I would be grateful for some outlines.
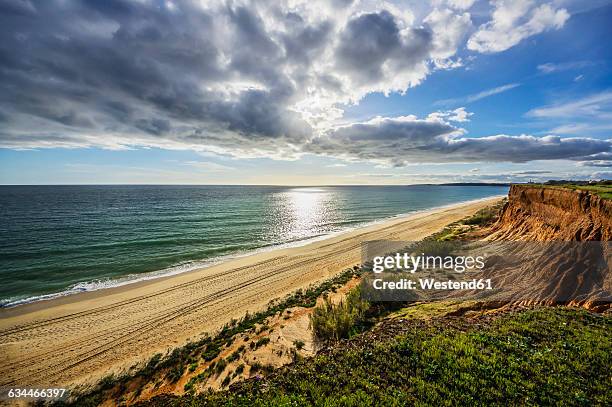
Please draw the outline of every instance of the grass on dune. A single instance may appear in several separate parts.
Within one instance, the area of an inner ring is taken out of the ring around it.
[[[591,193],[595,194],[604,199],[612,199],[612,184],[610,180],[605,182],[599,183],[586,185],[574,184],[570,183],[550,184],[527,184],[531,186],[547,188],[563,188],[573,190],[578,190],[587,191]]]
[[[564,185],[565,188],[576,190],[583,190],[591,192],[598,195],[602,198],[607,199],[612,199],[612,185],[588,185],[590,186],[573,185]]]
[[[490,222],[498,215],[499,209],[497,206],[490,206],[480,210],[475,214],[462,221],[463,224],[468,225],[484,225]]]
[[[320,343],[329,343],[348,338],[353,334],[366,327],[366,313],[370,307],[369,303],[361,298],[361,292],[358,286],[349,292],[345,299],[340,300],[337,304],[332,303],[328,297],[326,297],[323,304],[316,307],[310,317],[310,325],[315,339]]]
[[[214,405],[237,406],[268,406],[311,405],[323,406],[416,405],[610,405],[612,394],[610,367],[612,363],[612,317],[590,313],[584,310],[564,308],[541,308],[505,315],[497,319],[467,324],[444,320],[439,323],[418,323],[396,320],[395,324],[405,324],[399,332],[393,329],[386,335],[376,331],[359,336],[328,352],[324,352],[265,378],[250,380],[223,392],[209,392],[194,396],[166,397],[152,400],[151,406],[203,406]]]

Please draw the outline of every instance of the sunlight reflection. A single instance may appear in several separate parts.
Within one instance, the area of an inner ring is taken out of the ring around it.
[[[324,201],[325,193],[320,190],[298,190],[289,192],[291,208],[294,220],[294,227],[301,229],[307,229],[311,225],[316,225],[323,215],[322,208]]]
[[[283,202],[281,216],[281,224],[278,225],[283,231],[283,235],[290,240],[300,239],[321,234],[323,231],[321,227],[329,223],[330,210],[330,206],[332,202],[332,193],[321,188],[296,188],[282,193],[282,198]]]

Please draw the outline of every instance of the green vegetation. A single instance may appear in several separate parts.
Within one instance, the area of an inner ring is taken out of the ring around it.
[[[229,373],[224,379],[222,383],[223,388],[224,387],[226,386],[230,383],[231,377],[231,376]]]
[[[259,338],[255,343],[255,349],[266,345],[270,342],[270,338],[268,337],[261,337],[263,338]]]
[[[214,370],[216,375],[220,375],[225,369],[226,368],[228,363],[227,362],[225,359],[220,359],[215,365]]]
[[[422,253],[432,256],[445,256],[451,254],[459,248],[458,243],[452,239],[447,237],[442,240],[432,240],[434,239],[423,240],[414,244],[414,246],[409,248],[408,252],[413,255],[418,255]]]
[[[207,345],[205,349],[201,354],[201,357],[206,361],[211,361],[217,357],[220,353],[221,352],[221,348],[217,342],[212,343],[208,344]]]
[[[244,346],[242,346],[240,350],[240,348],[235,351],[227,358],[229,362],[232,362],[239,359],[241,353],[244,348]]]
[[[481,317],[475,321],[462,318],[438,318],[431,321],[396,319],[386,321],[374,331],[357,336],[333,349],[280,370],[268,377],[249,380],[235,385],[230,391],[214,392],[179,397],[163,396],[145,404],[153,406],[193,406],[216,405],[236,406],[319,405],[331,406],[406,405],[560,405],[576,406],[610,405],[612,394],[610,367],[612,363],[612,316],[594,314],[584,310],[565,308],[541,308],[496,317]]]
[[[545,184],[528,184],[531,186],[537,186],[547,188],[562,188],[574,190],[588,191],[589,192],[595,194],[604,199],[612,199],[612,181],[604,181],[596,183],[579,183],[568,181],[569,182],[564,182]]]
[[[234,373],[234,377],[235,376],[242,374],[244,371],[245,365],[243,364],[239,364],[241,365],[238,365]]]
[[[499,209],[494,206],[490,206],[482,209],[470,217],[462,221],[463,224],[468,225],[481,225],[479,226],[485,225],[489,223],[494,219],[495,219],[499,211]]]
[[[293,346],[294,344],[295,349],[300,350],[304,348],[305,344],[305,342],[301,340],[297,339],[293,341]]]
[[[138,395],[146,385],[153,383],[159,384],[165,380],[172,383],[177,382],[190,367],[199,357],[212,364],[202,372],[192,377],[185,386],[185,391],[193,391],[196,383],[204,380],[215,374],[215,366],[214,361],[220,354],[224,347],[231,345],[237,336],[248,332],[255,333],[256,327],[260,326],[259,332],[262,333],[270,328],[265,324],[268,318],[283,312],[289,308],[298,307],[310,308],[315,306],[317,298],[342,286],[355,277],[361,275],[362,271],[359,266],[355,266],[317,285],[304,290],[298,290],[284,299],[271,302],[266,310],[253,314],[247,314],[240,320],[233,320],[228,323],[214,337],[206,336],[195,342],[191,342],[180,348],[176,348],[168,355],[157,354],[137,370],[133,369],[117,376],[108,376],[92,388],[88,389],[67,402],[62,401],[57,405],[82,406],[97,406],[103,401],[109,399],[118,399],[126,396],[126,388],[135,386],[139,389],[133,395]],[[270,372],[272,367],[266,366],[259,369],[265,372]],[[225,368],[227,362],[223,360],[218,362]],[[260,347],[266,343],[260,342]],[[248,341],[247,335],[244,342]]]
[[[465,238],[469,239],[470,233],[473,229],[488,226],[495,222],[498,218],[502,209],[507,202],[507,197],[497,203],[482,209],[473,215],[448,225],[442,231],[432,234],[419,243],[421,250],[429,254],[431,250],[438,252],[445,247],[438,244],[427,246],[428,243],[433,241],[438,242],[450,242],[446,249],[449,253],[455,249],[452,242]],[[441,255],[445,253],[435,253]]]
[[[586,186],[578,185],[566,185],[563,187],[575,190],[582,190],[590,192],[595,194],[605,199],[612,199],[612,185],[590,185]]]
[[[361,299],[360,287],[356,287],[349,292],[345,299],[341,300],[336,304],[333,304],[327,296],[323,304],[315,308],[310,317],[310,322],[315,340],[322,343],[328,343],[351,337],[350,335],[360,331],[360,327],[364,326],[366,312],[370,307],[369,303]]]
[[[441,301],[437,301],[419,302],[407,305],[407,306],[390,314],[389,318],[428,319],[441,317],[458,312],[462,309],[473,308],[477,302],[476,301],[456,300],[443,300]]]

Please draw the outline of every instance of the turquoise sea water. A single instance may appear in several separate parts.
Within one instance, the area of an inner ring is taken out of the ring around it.
[[[225,258],[284,245],[301,244],[309,240],[406,213],[507,193],[507,187],[477,186],[360,186],[316,187],[226,186],[127,186],[0,186],[0,306],[9,306],[81,291],[93,290],[190,270]]]

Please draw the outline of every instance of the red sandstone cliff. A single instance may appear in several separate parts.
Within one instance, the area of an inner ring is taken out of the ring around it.
[[[485,239],[499,245],[498,255],[506,261],[494,265],[487,271],[488,277],[493,278],[501,289],[497,296],[501,302],[530,305],[537,304],[566,304],[604,311],[612,306],[612,244],[612,200],[605,200],[594,194],[557,187],[541,187],[525,185],[513,185],[510,189],[507,202],[502,209],[499,218],[488,230],[484,231]],[[573,243],[577,241],[590,243]]]
[[[546,241],[612,241],[612,200],[605,200],[596,195],[583,191],[573,191],[568,189],[551,187],[541,187],[525,185],[513,185],[510,189],[507,203],[502,210],[499,220],[491,228],[488,240],[523,240]]]

